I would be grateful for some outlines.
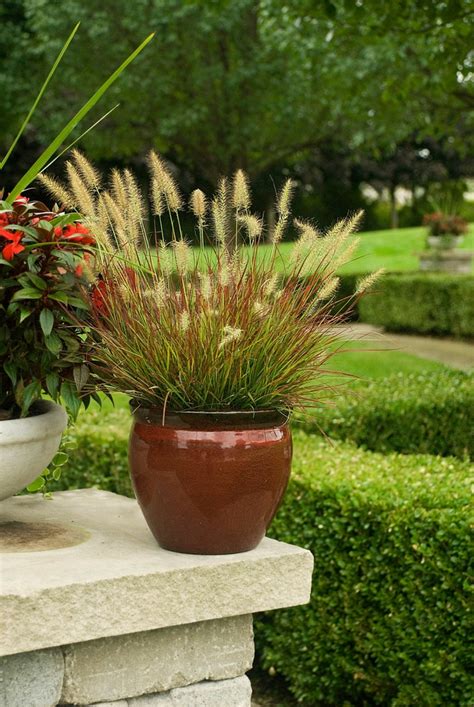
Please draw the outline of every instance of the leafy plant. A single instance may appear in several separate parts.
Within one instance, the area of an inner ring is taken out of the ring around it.
[[[441,237],[444,236],[458,236],[466,234],[468,231],[468,223],[460,216],[452,214],[447,214],[440,212],[435,212],[430,214],[426,214],[423,219],[423,225],[428,226],[429,232],[431,236]]]
[[[95,241],[89,230],[80,223],[79,214],[49,210],[43,203],[20,196],[12,204],[0,201],[0,360],[0,408],[3,417],[27,416],[34,402],[46,393],[55,400],[62,400],[74,418],[79,410],[81,392],[89,376],[89,369],[85,364],[86,338],[82,328],[89,305],[86,294],[88,261],[91,247]],[[87,394],[84,398],[86,405],[89,399]]]
[[[202,191],[194,190],[190,202],[201,247],[197,253],[189,247],[181,227],[182,196],[165,164],[154,152],[150,156],[152,210],[156,220],[157,248],[147,247],[144,199],[131,172],[113,172],[109,190],[99,191],[94,170],[68,164],[68,184],[60,190],[47,178],[43,180],[55,197],[75,201],[98,240],[98,268],[103,276],[92,292],[93,325],[97,339],[93,353],[96,373],[109,390],[125,392],[142,405],[179,410],[242,410],[303,408],[331,390],[323,366],[334,353],[332,325],[345,316],[332,314],[339,279],[334,273],[352,255],[359,241],[349,238],[361,218],[360,212],[337,223],[324,237],[310,223],[294,220],[301,234],[295,244],[285,272],[280,276],[275,267],[279,244],[290,219],[290,205],[293,183],[288,179],[280,194],[276,206],[278,218],[271,234],[272,247],[266,259],[257,258],[257,250],[264,231],[263,219],[251,212],[250,189],[244,172],[237,171],[231,183],[224,178],[210,204]],[[356,302],[376,278],[372,275],[360,282],[352,301]],[[165,215],[169,221],[172,238],[170,245],[162,240]],[[206,243],[216,243],[214,251],[205,250]],[[213,234],[206,225],[211,221]]]

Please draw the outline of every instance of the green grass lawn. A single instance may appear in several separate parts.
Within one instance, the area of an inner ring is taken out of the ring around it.
[[[371,272],[380,268],[385,268],[389,271],[418,271],[418,259],[417,254],[425,249],[426,229],[418,227],[400,229],[364,232],[360,233],[361,242],[359,248],[352,261],[341,269],[341,273],[362,273]],[[283,242],[279,248],[279,257],[277,266],[280,271],[284,271],[292,246],[292,242]],[[474,224],[470,224],[469,232],[465,237],[461,248],[465,250],[474,250]],[[271,252],[271,246],[262,244],[259,248],[259,259],[267,259]],[[211,257],[211,251],[209,247],[207,257]]]
[[[407,374],[442,370],[447,368],[443,364],[415,356],[407,353],[394,350],[379,350],[377,342],[352,341],[343,343],[344,351],[335,355],[329,366],[333,370],[341,371],[361,378],[370,379],[383,378],[395,373]]]

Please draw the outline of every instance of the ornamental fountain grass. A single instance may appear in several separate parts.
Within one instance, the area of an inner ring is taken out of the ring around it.
[[[189,206],[196,219],[196,235],[201,249],[192,249],[181,229],[180,214],[185,205],[172,176],[162,159],[151,152],[149,159],[151,179],[151,202],[158,242],[149,248],[145,200],[131,171],[113,171],[108,189],[102,190],[72,163],[68,168],[68,183],[59,191],[55,182],[44,181],[56,198],[75,202],[98,243],[95,267],[99,274],[91,292],[95,341],[93,349],[94,375],[108,392],[124,392],[130,397],[133,420],[129,449],[130,471],[135,492],[150,529],[161,546],[174,551],[207,554],[233,553],[252,549],[260,542],[282,499],[290,474],[292,447],[289,419],[294,409],[303,409],[332,395],[334,384],[326,364],[336,350],[333,326],[345,317],[333,315],[338,284],[337,269],[352,256],[358,241],[349,237],[361,219],[360,213],[339,222],[323,237],[310,223],[295,220],[299,235],[282,278],[275,268],[279,245],[289,224],[293,183],[288,179],[277,198],[277,222],[269,235],[273,246],[268,260],[257,259],[257,248],[266,228],[261,218],[251,212],[250,191],[245,173],[238,170],[231,181],[223,179],[210,203],[202,191],[193,191]],[[376,279],[372,276],[360,283],[355,295],[344,303],[346,313]],[[172,242],[163,242],[163,218],[168,219]],[[214,243],[212,255],[205,246]]]

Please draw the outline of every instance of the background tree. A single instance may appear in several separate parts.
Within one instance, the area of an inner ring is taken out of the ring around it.
[[[283,3],[276,0],[138,0],[56,0],[53,13],[47,0],[7,0],[0,11],[13,40],[3,47],[0,87],[6,108],[0,116],[0,142],[7,142],[32,97],[33,89],[73,24],[81,19],[80,40],[68,57],[18,155],[29,155],[55,131],[72,104],[79,103],[97,81],[97,72],[108,72],[123,54],[134,46],[145,31],[156,31],[156,40],[137,61],[134,72],[124,75],[108,95],[109,106],[122,104],[102,125],[82,141],[90,157],[103,162],[135,161],[138,168],[146,151],[153,146],[163,152],[181,172],[180,179],[191,188],[198,179],[214,186],[220,175],[243,166],[257,182],[257,202],[263,209],[274,193],[270,175],[277,183],[289,170],[305,178],[319,172],[321,190],[338,209],[351,208],[358,195],[352,177],[343,202],[331,162],[341,165],[341,155],[350,154],[350,162],[381,161],[394,154],[406,140],[434,138],[454,150],[467,152],[473,143],[472,93],[472,56],[470,39],[474,14],[469,0],[416,0],[412,2],[369,0],[326,0],[322,3],[300,0]],[[325,202],[323,208],[332,219],[333,208]]]

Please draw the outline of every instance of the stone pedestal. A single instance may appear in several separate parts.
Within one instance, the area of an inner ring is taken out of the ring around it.
[[[253,552],[216,556],[183,555],[162,550],[149,532],[135,501],[106,492],[91,489],[57,494],[49,501],[38,495],[13,498],[0,503],[0,556],[1,592],[0,667],[3,673],[0,696],[0,707],[53,707],[58,704],[134,706],[205,707],[249,707],[251,691],[246,674],[253,662],[252,613],[305,603],[309,600],[312,566],[310,552],[266,538]]]
[[[434,272],[443,272],[455,274],[472,274],[472,266],[473,252],[464,250],[448,250],[434,249],[419,254],[419,263],[421,271]]]

